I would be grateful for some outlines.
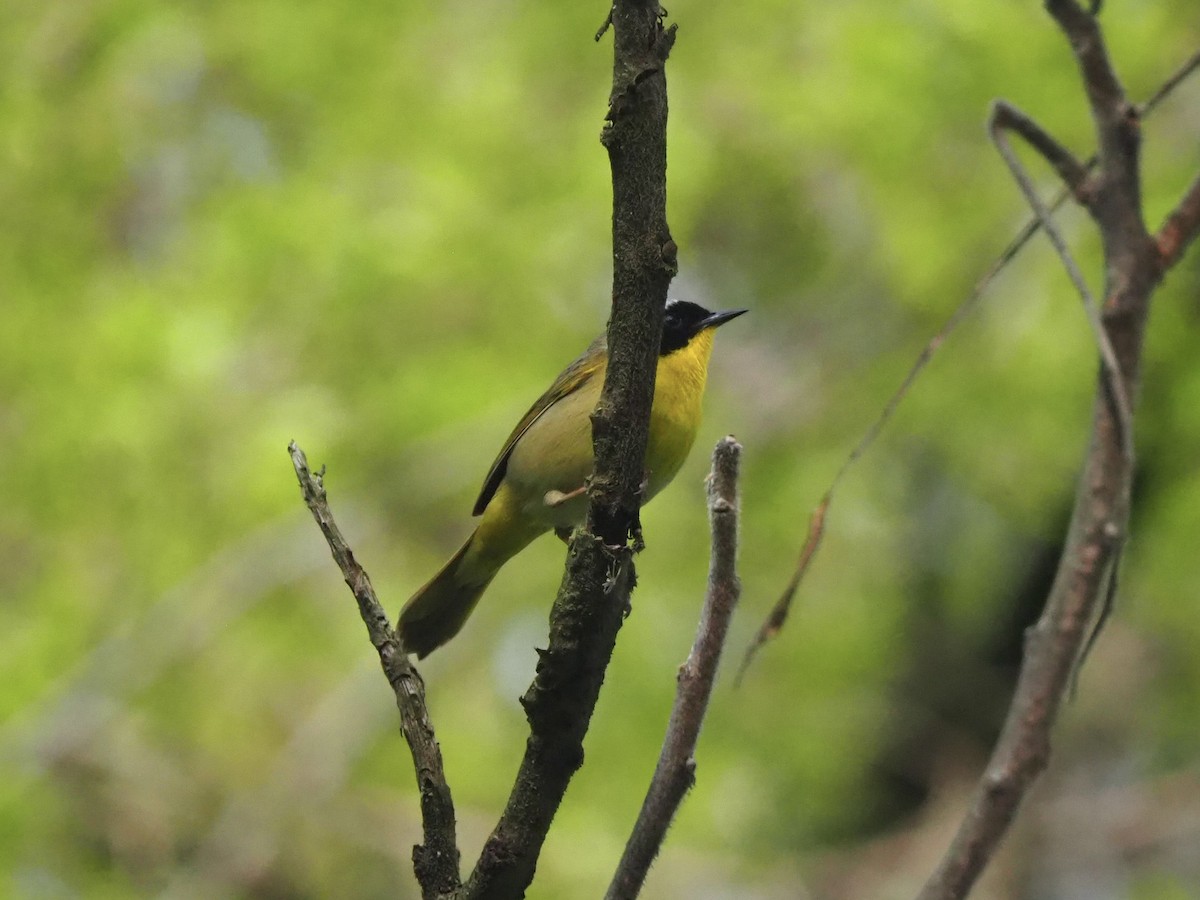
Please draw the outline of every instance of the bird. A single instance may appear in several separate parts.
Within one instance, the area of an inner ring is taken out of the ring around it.
[[[396,626],[403,650],[423,658],[458,634],[500,568],[542,534],[553,530],[566,541],[572,528],[583,522],[587,508],[586,483],[594,464],[590,415],[598,404],[607,365],[607,341],[603,334],[565,368],[516,425],[488,471],[472,513],[482,520],[457,553],[403,606]],[[715,328],[747,312],[746,308],[713,313],[693,302],[671,299],[665,306],[645,462],[646,478],[643,487],[643,504],[657,494],[680,470],[697,435]]]

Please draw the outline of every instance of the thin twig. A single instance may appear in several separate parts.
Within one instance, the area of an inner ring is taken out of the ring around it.
[[[1200,175],[1198,175],[1174,210],[1167,218],[1158,233],[1156,241],[1159,252],[1161,264],[1165,270],[1170,268],[1179,260],[1186,249],[1195,238],[1200,227]]]
[[[601,25],[597,30],[594,36],[594,41],[599,42],[612,26],[614,6],[610,6],[605,18]]]
[[[1176,70],[1159,88],[1154,94],[1139,106],[1139,115],[1143,118],[1159,105],[1163,101],[1185,80],[1200,67],[1200,51],[1197,51]]]
[[[394,693],[401,720],[402,732],[410,749],[417,778],[422,816],[424,844],[413,847],[414,869],[424,897],[436,897],[456,892],[460,886],[455,814],[450,789],[445,778],[440,750],[426,706],[423,681],[404,653],[372,586],[368,575],[358,562],[333,518],[323,484],[324,468],[316,474],[310,471],[304,451],[292,440],[288,448],[305,502],[318,524],[342,573],[356,600],[372,644],[378,652],[381,664]]]
[[[810,515],[809,526],[791,579],[745,651],[735,682],[740,683],[758,651],[781,631],[788,617],[794,597],[823,538],[826,517],[838,486],[849,469],[867,452],[938,349],[978,305],[990,285],[1041,227],[1037,216],[1025,223],[938,332],[929,340],[880,414],[841,465],[819,503]],[[1137,116],[1143,119],[1156,109],[1190,76],[1200,68],[1200,51],[1187,59],[1150,98],[1135,109]],[[1165,267],[1173,264],[1179,254],[1167,255],[1174,246],[1181,253],[1183,248],[1165,226],[1160,241]],[[1048,211],[1052,216],[1072,196],[1070,190],[1062,188],[1048,205]],[[1089,174],[1098,163],[1098,155],[1093,155],[1082,165]],[[1200,216],[1200,205],[1195,213]]]
[[[1057,229],[1053,227],[1048,215],[1044,215],[1044,205],[1030,179],[1009,145],[1004,134],[1005,130],[1014,130],[1053,167],[1071,193],[1084,202],[1082,196],[1089,167],[1078,162],[1068,150],[1035,122],[1015,107],[1001,100],[993,101],[988,121],[989,136],[997,146],[1031,207],[1040,226],[1054,234],[1050,239],[1066,263],[1070,255]],[[1067,268],[1077,271],[1072,260]]]
[[[652,862],[660,850],[671,821],[695,779],[695,749],[707,708],[729,626],[741,590],[736,570],[739,507],[737,481],[742,446],[730,435],[717,443],[708,480],[708,505],[712,537],[708,587],[694,644],[678,675],[676,696],[658,764],[635,825],[606,896],[607,900],[631,900],[639,894]]]
[[[1087,170],[1075,160],[1072,155],[1043,129],[1017,109],[1003,101],[995,101],[988,122],[988,133],[1034,213],[1036,219],[1053,246],[1079,295],[1100,356],[1104,380],[1113,397],[1124,450],[1129,460],[1133,459],[1132,412],[1122,384],[1116,356],[1101,319],[1101,312],[1065,240],[1005,135],[1006,130],[1015,131],[1048,160],[1063,179],[1069,190],[1087,204],[1088,200],[1085,184]]]
[[[955,310],[939,330],[926,344],[878,416],[839,467],[822,498],[810,515],[808,530],[791,579],[747,647],[735,678],[735,686],[740,684],[758,651],[780,632],[787,620],[794,597],[823,539],[826,517],[840,483],[857,461],[865,455],[894,415],[918,378],[947,339],[976,308],[991,283],[1041,227],[1036,219],[1029,219],[975,285],[969,295]],[[1065,190],[1051,206],[1055,210],[1069,197]]]

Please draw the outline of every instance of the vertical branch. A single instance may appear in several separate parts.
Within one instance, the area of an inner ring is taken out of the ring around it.
[[[716,444],[708,485],[708,504],[711,532],[711,556],[707,591],[695,640],[689,656],[679,671],[677,692],[658,764],[642,808],[606,896],[608,900],[630,900],[639,894],[651,864],[659,851],[676,812],[694,781],[696,744],[707,709],[729,623],[741,592],[736,567],[739,510],[737,481],[742,447],[731,435]]]
[[[1047,0],[1047,8],[1069,41],[1086,87],[1099,147],[1097,168],[1071,187],[1098,225],[1102,238],[1106,271],[1102,326],[1115,358],[1119,391],[1107,390],[1104,376],[1099,381],[1093,406],[1092,429],[1064,550],[1043,614],[1026,635],[1025,656],[1003,731],[953,842],[919,896],[923,900],[948,900],[965,897],[1000,843],[1026,791],[1048,763],[1051,733],[1075,665],[1087,643],[1090,624],[1105,612],[1105,582],[1113,576],[1126,533],[1133,462],[1127,441],[1130,410],[1119,410],[1117,397],[1137,398],[1141,350],[1151,294],[1162,276],[1162,254],[1145,229],[1140,206],[1139,127],[1135,108],[1127,101],[1110,63],[1096,17],[1073,0]],[[1051,159],[1063,174],[1062,160]]]
[[[566,569],[551,615],[549,648],[541,652],[535,679],[521,701],[531,727],[526,749],[509,801],[463,891],[466,897],[508,898],[522,896],[533,877],[545,837],[572,775],[583,762],[582,744],[635,580],[631,554],[640,542],[638,513],[666,291],[676,270],[675,247],[666,224],[666,87],[664,65],[674,39],[674,27],[664,28],[657,0],[618,0],[611,13],[615,49],[613,87],[602,141],[609,151],[613,181],[613,304],[608,330],[609,359],[601,399],[592,417],[595,459],[586,524],[571,539]]]
[[[608,328],[609,365],[601,398],[592,418],[596,465],[589,491],[588,530],[610,546],[624,545],[629,534],[636,531],[654,385],[668,287],[677,271],[677,250],[666,221],[666,141],[667,101],[665,62],[675,39],[676,27],[663,28],[663,11],[656,0],[623,0],[610,10],[615,43],[613,85],[601,140],[609,155],[613,186],[613,303]]]

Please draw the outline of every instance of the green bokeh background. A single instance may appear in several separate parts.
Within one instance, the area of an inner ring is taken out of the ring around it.
[[[612,51],[592,41],[604,4],[331,3],[9,0],[0,13],[0,892],[16,897],[415,897],[409,854],[420,833],[414,781],[388,692],[349,596],[299,498],[285,446],[294,437],[327,473],[334,511],[393,611],[469,533],[471,502],[495,451],[532,398],[605,324],[610,273],[608,161],[599,143]],[[1023,220],[1022,202],[982,129],[989,100],[1005,96],[1084,156],[1092,149],[1085,101],[1065,43],[1035,2],[752,3],[669,5],[681,34],[670,61],[669,212],[682,263],[673,295],[753,312],[719,334],[701,440],[677,483],[648,509],[639,586],[586,745],[587,759],[554,823],[531,898],[598,897],[607,883],[648,782],[705,583],[707,542],[702,483],[712,442],[729,431],[744,441],[742,601],[729,651],[739,654],[790,573],[812,506],[916,356]],[[1027,248],[931,365],[877,445],[843,484],[792,621],[737,691],[720,682],[700,744],[698,782],[645,889],[649,898],[908,897],[929,871],[981,765],[1007,699],[1022,629],[1044,596],[1085,443],[1096,353],[1067,279],[1041,240]],[[1137,430],[1141,472],[1119,608],[1065,712],[1052,765],[977,897],[1200,897],[1200,661],[1198,269],[1194,253],[1156,295]],[[531,677],[564,552],[545,538],[503,571],[462,636],[421,666],[459,812],[464,867],[470,866],[506,799],[527,732],[517,698]],[[1103,12],[1112,51],[1132,98],[1145,99],[1200,43],[1200,21],[1190,0],[1112,0]],[[1145,205],[1155,226],[1200,168],[1200,83],[1186,85],[1145,124]],[[1096,286],[1098,244],[1084,215],[1068,210],[1061,218]]]

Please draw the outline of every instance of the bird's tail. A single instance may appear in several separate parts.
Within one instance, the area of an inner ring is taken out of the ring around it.
[[[462,627],[499,568],[467,562],[468,555],[478,557],[470,552],[478,534],[477,530],[434,577],[413,595],[401,611],[397,627],[405,653],[415,653],[422,658],[452,638]]]

